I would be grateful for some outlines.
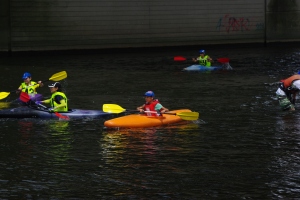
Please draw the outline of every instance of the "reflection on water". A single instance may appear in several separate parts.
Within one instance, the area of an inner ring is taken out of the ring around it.
[[[300,147],[300,126],[299,124],[300,116],[298,112],[287,112],[283,113],[277,117],[276,127],[277,131],[272,138],[274,138],[273,149],[275,153],[272,162],[269,167],[271,173],[277,178],[267,184],[274,190],[273,192],[275,197],[280,199],[282,198],[284,199],[287,195],[292,197],[297,194],[300,194],[299,186],[300,182],[298,178],[300,175],[300,155],[299,151]]]
[[[10,107],[10,102],[0,102],[0,109],[5,109]]]
[[[21,165],[24,163],[28,162],[28,160],[32,155],[33,147],[30,141],[32,138],[32,134],[34,126],[34,124],[30,121],[18,121],[18,125],[20,133],[20,142],[19,140],[20,148],[20,152],[18,153],[20,164]]]
[[[159,187],[160,184],[168,184],[175,183],[171,180],[177,179],[175,174],[187,174],[186,170],[182,168],[180,162],[184,160],[186,155],[194,152],[193,146],[189,146],[190,140],[185,140],[189,137],[197,137],[199,128],[199,125],[191,123],[177,126],[169,126],[162,128],[132,129],[125,129],[114,131],[103,132],[103,137],[98,141],[100,146],[103,163],[99,166],[100,170],[96,175],[103,177],[110,185],[119,184],[127,195],[149,196],[151,194],[162,193],[155,195],[157,199],[161,197],[168,198],[176,198],[177,195],[167,189],[161,190]],[[122,194],[114,194],[122,198]],[[177,155],[175,161],[173,155]],[[134,187],[134,190],[129,189]],[[173,186],[179,185],[177,183]]]
[[[72,139],[71,134],[68,129],[69,129],[69,122],[67,121],[52,121],[46,125],[49,131],[48,134],[47,140],[49,140],[49,144],[48,144],[45,152],[44,152],[47,157],[53,159],[49,159],[49,161],[54,168],[54,166],[58,167],[61,167],[61,165],[66,165],[69,158],[69,153],[72,148]]]

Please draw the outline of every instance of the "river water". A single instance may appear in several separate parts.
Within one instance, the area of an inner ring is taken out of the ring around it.
[[[276,82],[300,71],[300,48],[287,44],[273,46],[213,46],[205,48],[209,55],[215,59],[222,57],[228,57],[234,70],[229,72],[200,73],[180,71],[191,64],[190,59],[198,55],[198,47],[128,50],[120,51],[78,52],[71,54],[37,54],[2,56],[0,64],[1,70],[0,91],[13,91],[20,85],[23,72],[28,71],[32,73],[34,80],[48,80],[54,73],[66,70],[69,77],[62,82],[71,108],[92,109],[101,110],[104,103],[115,103],[127,109],[134,109],[143,103],[142,95],[149,90],[153,90],[162,104],[171,110],[183,108],[187,108],[200,113],[200,119],[184,124],[145,129],[117,130],[109,130],[103,127],[103,120],[78,120],[64,121],[29,119],[0,119],[0,148],[1,152],[0,167],[0,199],[297,199],[300,195],[300,125],[299,102],[296,102],[296,112],[284,112],[280,110],[275,94],[277,87]],[[12,92],[8,97],[0,101],[1,108],[12,107],[9,103],[18,97]],[[185,56],[190,61],[180,62],[173,61],[173,56]],[[51,94],[46,86],[38,91],[46,97]]]

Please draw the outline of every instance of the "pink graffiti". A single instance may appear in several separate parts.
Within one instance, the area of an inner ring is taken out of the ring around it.
[[[253,27],[257,27],[258,26],[253,23],[254,20],[251,21],[250,18],[246,17],[232,17],[228,14],[221,18],[220,18],[216,28],[220,31],[221,31],[222,27],[224,27],[227,33],[234,31],[239,31],[243,32],[244,31],[248,31],[252,29]]]

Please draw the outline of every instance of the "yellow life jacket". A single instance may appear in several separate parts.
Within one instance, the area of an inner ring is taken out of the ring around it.
[[[37,82],[31,81],[30,81],[29,85],[26,85],[25,82],[21,83],[22,92],[25,92],[29,94],[37,94],[36,89],[38,86],[39,88],[39,84],[35,83]]]
[[[56,102],[55,99],[55,98],[57,95],[62,96],[66,103],[66,106],[62,107],[59,108],[54,111],[68,111],[68,105],[67,98],[65,94],[61,92],[56,92],[54,93],[53,93],[50,100],[50,104],[53,108],[60,104],[60,102]]]
[[[211,66],[211,62],[208,61],[208,55],[206,55],[202,58],[200,55],[199,60],[199,64],[205,66],[210,67]]]

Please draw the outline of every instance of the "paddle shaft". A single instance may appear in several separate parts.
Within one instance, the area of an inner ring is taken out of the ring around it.
[[[224,63],[228,63],[229,62],[229,58],[219,58],[217,60],[213,60],[210,62],[218,61],[216,62]],[[174,59],[174,61],[186,61],[187,59],[187,58],[180,56],[175,56]]]
[[[69,119],[69,117],[67,116],[65,116],[57,112],[54,112],[54,114],[58,117],[62,119]],[[42,104],[39,104],[35,103],[38,105],[44,108],[45,109],[49,109],[47,107]]]

